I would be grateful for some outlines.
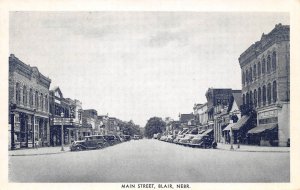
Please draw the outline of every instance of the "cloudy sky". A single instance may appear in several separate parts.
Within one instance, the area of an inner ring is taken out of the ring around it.
[[[127,121],[131,119],[142,127],[150,117],[154,116],[178,118],[178,113],[191,113],[194,103],[202,103],[206,102],[205,93],[208,87],[241,89],[241,77],[238,59],[239,55],[254,42],[259,40],[262,34],[270,32],[277,23],[289,24],[289,15],[284,13],[215,13],[193,12],[10,12],[10,52],[27,64],[38,67],[41,73],[51,78],[52,82],[51,86],[60,86],[64,96],[82,101],[84,109],[96,109],[99,114],[108,114]]]

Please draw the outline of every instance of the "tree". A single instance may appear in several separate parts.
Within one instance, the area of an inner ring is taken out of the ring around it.
[[[132,122],[134,121],[130,121],[128,122],[122,122],[119,124],[120,128],[120,129],[124,135],[131,135],[129,136],[137,135],[141,135],[141,133],[139,125],[136,125]]]
[[[150,118],[147,122],[147,123],[145,127],[145,131],[144,133],[145,137],[150,138],[152,138],[154,134],[159,133],[161,133],[166,130],[166,123],[161,119],[163,118],[157,117],[154,117]]]

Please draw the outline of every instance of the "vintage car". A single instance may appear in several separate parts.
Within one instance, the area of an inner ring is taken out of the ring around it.
[[[131,136],[129,135],[122,135],[124,136],[120,136],[122,137],[124,141],[130,141],[131,140]]]
[[[103,135],[94,135],[90,136],[87,136],[83,139],[85,140],[75,141],[70,145],[70,150],[73,151],[87,150],[94,149],[98,149],[103,148],[107,146],[107,142],[104,137]]]
[[[175,139],[174,138],[173,143],[178,144],[180,139],[184,138],[185,135],[184,134],[181,134],[177,135]]]
[[[188,145],[192,147],[203,148],[210,148],[212,147],[213,139],[211,136],[208,135],[204,135],[200,134],[196,136],[195,136]]]
[[[176,136],[171,135],[167,135],[166,143],[167,142],[173,142],[173,141],[175,137]]]
[[[190,134],[186,134],[185,137],[180,139],[178,143],[179,144],[184,145],[188,145],[191,141],[196,135]]]
[[[165,135],[161,136],[162,137],[158,140],[165,141],[167,140],[167,137],[168,136]]]
[[[110,146],[113,145],[120,143],[120,142],[115,135],[104,135],[104,137],[107,142]]]

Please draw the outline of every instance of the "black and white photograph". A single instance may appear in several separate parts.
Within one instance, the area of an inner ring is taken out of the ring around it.
[[[2,132],[7,134],[8,183],[79,183],[114,184],[119,189],[195,189],[192,184],[212,183],[276,183],[287,184],[292,182],[291,170],[295,166],[291,165],[291,141],[293,141],[290,103],[291,95],[291,16],[290,12],[260,11],[145,11],[141,10],[127,11],[103,10],[79,11],[27,11],[15,9],[8,12],[8,43],[7,66],[7,119],[6,130]]]

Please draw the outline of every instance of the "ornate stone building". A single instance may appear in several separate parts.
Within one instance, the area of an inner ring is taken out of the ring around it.
[[[10,146],[11,149],[26,147],[33,147],[36,140],[39,140],[41,146],[48,146],[50,139],[49,114],[49,88],[51,80],[40,73],[37,67],[33,67],[24,63],[12,54],[9,56],[9,104]]]
[[[261,40],[256,42],[240,55],[239,60],[242,76],[242,83],[243,105],[246,105],[255,109],[257,113],[257,127],[249,131],[249,135],[255,137],[257,142],[263,145],[275,145],[286,146],[288,140],[290,136],[289,129],[290,92],[290,36],[289,38],[290,28],[288,25],[277,24],[271,32],[267,34],[262,34]]]

